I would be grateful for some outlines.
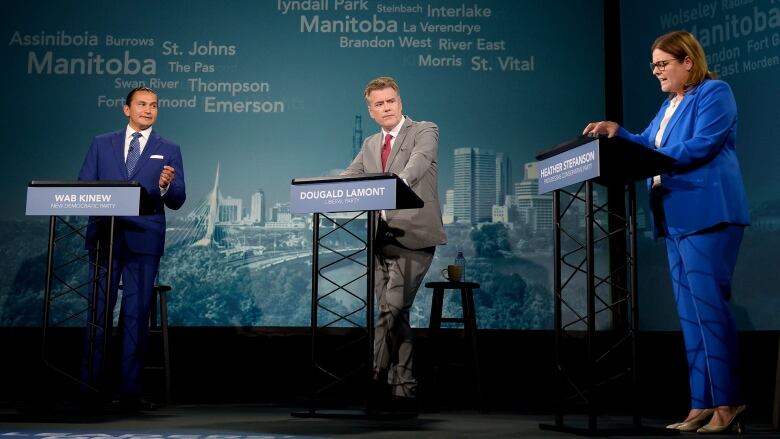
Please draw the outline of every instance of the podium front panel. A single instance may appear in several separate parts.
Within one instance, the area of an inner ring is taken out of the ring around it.
[[[373,211],[385,209],[395,209],[397,205],[396,189],[397,185],[395,178],[330,182],[326,183],[294,184],[290,186],[290,211],[295,214],[310,213],[339,212]]]
[[[28,186],[27,193],[26,215],[65,216],[138,216],[141,191],[141,186],[49,186]]]
[[[539,182],[538,191],[539,195],[558,189],[598,177],[601,171],[599,164],[599,140],[595,139],[589,142],[540,161],[538,165],[539,173]]]
[[[675,163],[674,159],[656,150],[617,136],[609,138],[602,136],[595,138],[588,136],[579,136],[540,153],[536,156],[539,170],[539,179],[538,194],[542,194],[587,181],[592,181],[602,185],[625,184],[669,172],[673,169]]]

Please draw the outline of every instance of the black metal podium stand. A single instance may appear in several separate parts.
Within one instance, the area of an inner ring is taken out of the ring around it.
[[[106,330],[111,324],[112,313],[109,309],[109,300],[105,299],[104,321],[97,323],[97,296],[101,288],[107,294],[112,281],[113,241],[116,216],[135,216],[139,214],[142,192],[140,184],[135,181],[48,181],[39,180],[28,183],[26,215],[36,215],[49,216],[47,252],[43,309],[41,354],[44,366],[71,381],[97,392],[104,391],[105,382],[84,382],[72,368],[59,364],[51,356],[49,348],[52,341],[52,328],[63,327],[74,321],[84,321],[89,333],[88,358],[92,361],[97,344],[96,331],[103,331],[102,345],[103,353],[107,352],[109,337]],[[98,241],[95,251],[95,275],[85,282],[74,283],[60,273],[74,264],[89,260],[86,253],[65,245],[68,239],[77,239],[77,249],[83,251],[87,227],[95,221],[107,221],[108,239]],[[86,307],[74,309],[65,299],[74,295],[90,304]],[[90,216],[89,222],[77,223],[70,218]],[[53,316],[55,309],[63,312],[63,316]],[[99,285],[101,278],[105,279],[104,285]],[[82,291],[86,288],[90,289],[87,294]],[[100,264],[103,260],[107,261],[105,265]],[[105,363],[106,354],[101,361]]]
[[[666,172],[671,168],[675,160],[656,151],[621,138],[579,137],[539,154],[540,193],[553,192],[553,211],[555,367],[559,375],[557,408],[554,424],[540,424],[540,429],[562,431],[586,435],[617,434],[644,434],[651,430],[656,434],[676,434],[677,430],[643,428],[641,419],[638,359],[639,313],[637,251],[637,214],[635,182]],[[600,398],[609,385],[630,396],[631,425],[603,427],[598,422],[602,409]],[[595,183],[617,193],[609,196],[612,205],[594,195]],[[587,425],[566,424],[564,417],[575,412],[587,416]],[[582,223],[568,219],[578,206],[583,206]],[[597,264],[597,249],[602,253],[609,253],[609,264]]]
[[[423,208],[423,202],[396,174],[380,173],[355,176],[296,178],[291,183],[291,213],[313,213],[312,229],[311,355],[310,398],[308,410],[291,413],[295,417],[360,418],[375,415],[368,393],[373,374],[374,324],[374,241],[380,210]],[[322,408],[326,395],[335,393],[347,382],[353,379],[363,383],[363,389],[366,393],[362,410]],[[346,260],[366,268],[364,273],[345,282],[329,277],[325,270]],[[325,238],[337,231],[343,231],[360,243],[358,248],[338,248],[324,243]],[[360,303],[356,309],[340,311],[327,302],[335,292],[345,292]],[[320,336],[339,334],[340,324],[357,330],[357,337],[347,337],[344,343],[332,346],[320,342]],[[362,238],[346,227],[364,214],[367,215],[366,238]],[[351,349],[365,350],[359,354],[365,360],[356,365],[342,362]],[[351,290],[364,276],[366,284],[365,298]],[[320,249],[327,250],[334,259],[321,266]],[[351,212],[341,223],[331,214],[340,212]],[[321,235],[321,221],[333,225],[331,230]],[[324,280],[330,291],[320,292],[320,279]],[[320,309],[330,317],[321,322],[319,318]],[[360,322],[359,315],[365,313],[365,325]]]

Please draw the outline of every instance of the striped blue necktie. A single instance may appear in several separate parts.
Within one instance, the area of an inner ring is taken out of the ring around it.
[[[142,135],[139,131],[132,134],[133,138],[130,143],[126,161],[126,165],[128,174],[128,178],[132,174],[137,163],[140,157],[140,143],[139,139]]]

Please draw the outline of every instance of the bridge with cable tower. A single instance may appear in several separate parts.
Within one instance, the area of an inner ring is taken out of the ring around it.
[[[166,235],[166,247],[187,247],[194,251],[200,248],[207,248],[216,250],[225,257],[225,262],[233,266],[243,266],[255,270],[261,270],[281,264],[311,258],[311,216],[296,218],[291,222],[262,225],[254,223],[231,220],[224,212],[229,207],[220,189],[220,163],[217,163],[213,187],[193,210],[185,216],[178,219],[169,219]],[[355,215],[339,214],[339,218],[348,221]],[[364,226],[365,220],[355,222]],[[353,246],[347,244],[344,249],[347,250]]]

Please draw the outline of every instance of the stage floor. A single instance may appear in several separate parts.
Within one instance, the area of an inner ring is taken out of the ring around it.
[[[487,438],[524,437],[552,438],[577,437],[569,433],[540,430],[539,424],[553,423],[553,416],[497,412],[465,411],[422,411],[417,418],[398,419],[384,418],[355,419],[305,418],[293,417],[291,413],[304,409],[299,407],[241,404],[222,404],[218,405],[175,405],[133,415],[110,411],[100,416],[87,416],[72,412],[62,411],[20,410],[16,408],[0,408],[0,439],[201,439],[341,438]],[[769,424],[751,424],[748,418],[748,434],[739,437],[778,438],[780,432],[771,430]],[[629,425],[630,418],[602,417],[599,424],[607,428]],[[661,427],[672,419],[645,419],[643,424],[652,427]],[[617,438],[638,436],[606,430],[603,434]],[[566,425],[576,425],[577,418],[569,417]],[[645,432],[642,437],[668,437]]]

